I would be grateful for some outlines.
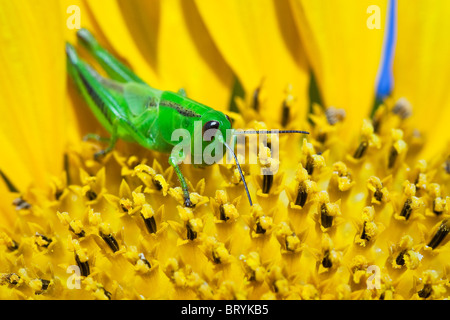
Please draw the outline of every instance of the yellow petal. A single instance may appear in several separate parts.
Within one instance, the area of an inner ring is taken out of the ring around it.
[[[111,49],[113,53],[118,55],[118,57],[132,68],[138,76],[139,76],[151,86],[158,87],[159,83],[156,72],[155,54],[151,52],[152,39],[156,36],[148,31],[155,28],[145,26],[154,26],[155,20],[153,16],[157,7],[158,9],[157,1],[150,1],[148,5],[154,4],[154,8],[152,11],[143,9],[144,1],[124,1],[108,0],[88,1],[84,0],[87,8],[86,15],[90,14],[95,18],[95,22],[108,42],[106,43],[101,42],[105,47]],[[100,42],[103,38],[99,35]]]
[[[0,167],[7,174],[17,187],[23,190],[32,181],[37,185],[44,185],[47,174],[60,174],[63,162],[63,152],[67,136],[65,118],[67,111],[64,104],[64,91],[66,80],[63,31],[61,27],[63,21],[58,0],[54,0],[43,3],[37,3],[33,1],[2,1],[0,11],[0,34],[2,46],[0,53],[0,84],[1,88],[0,103],[1,116],[0,121],[0,143],[2,147],[2,156],[0,160]]]
[[[281,117],[281,105],[285,94],[284,92],[289,83],[293,86],[293,93],[298,99],[300,107],[306,109],[308,77],[306,62],[290,11],[288,1],[260,0],[249,0],[245,1],[233,0],[212,1],[206,0],[196,0],[196,4],[207,27],[224,58],[233,70],[242,84],[248,97],[252,96],[255,89],[261,85],[265,93],[261,113],[270,114],[274,121],[278,121]]]
[[[92,113],[90,109],[82,96],[73,81],[69,80],[67,83],[67,94],[65,95],[66,103],[67,116],[65,120],[71,126],[68,126],[69,136],[69,143],[75,144],[79,142],[81,137],[89,133],[95,133],[103,136],[107,136],[106,131],[102,131],[102,127]],[[84,0],[60,0],[60,15],[65,18],[63,28],[65,40],[70,43],[76,45],[78,41],[76,35],[77,29],[67,27],[74,22],[73,18],[75,14],[79,13],[80,27],[89,29],[101,43],[110,50],[109,44],[106,38],[102,32],[98,23]],[[95,61],[93,57],[89,56],[83,49],[79,49],[83,59],[95,65]],[[65,55],[63,48],[60,53]],[[98,69],[99,73],[102,70]]]
[[[351,133],[359,128],[362,118],[368,117],[373,106],[375,94],[375,83],[382,50],[386,9],[386,1],[380,0],[359,0],[327,1],[291,0],[292,9],[303,42],[323,99],[324,107],[333,107],[346,109],[346,122]],[[369,29],[368,24],[372,18],[371,10],[367,14],[368,6],[377,5],[380,10],[380,29]]]
[[[182,87],[186,90],[188,97],[192,98],[217,109],[227,110],[232,83],[232,74],[230,69],[223,59],[209,35],[196,7],[191,1],[173,0],[173,1],[160,1],[160,24],[158,32],[158,41],[157,45],[158,57],[157,68],[158,74],[162,80],[162,88],[176,91]]]
[[[190,2],[180,1],[161,1],[157,0],[149,1],[137,0],[139,1],[89,1],[88,5],[109,42],[122,59],[126,60],[140,76],[152,86],[164,90],[178,91],[181,87],[185,89],[189,97],[219,109],[224,109],[228,103],[232,79],[231,71],[226,64],[209,36],[194,5]]]
[[[450,43],[447,38],[450,31],[450,22],[448,18],[450,14],[450,1],[417,1],[405,3],[399,0],[398,7],[398,30],[396,54],[394,62],[394,89],[393,94],[394,100],[404,97],[411,103],[413,110],[413,115],[410,119],[411,123],[417,128],[428,138],[424,152],[433,156],[444,148],[450,136],[448,128],[448,122],[450,118],[450,98],[448,94],[448,83],[450,83]]]

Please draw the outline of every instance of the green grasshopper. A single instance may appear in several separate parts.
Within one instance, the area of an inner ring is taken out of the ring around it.
[[[175,150],[175,143],[172,139],[172,132],[177,129],[187,129],[192,136],[199,133],[194,131],[194,121],[202,121],[202,135],[213,129],[214,133],[210,141],[202,141],[202,152],[208,145],[217,146],[230,151],[234,158],[247,194],[250,205],[253,205],[247,185],[237,158],[233,150],[225,139],[227,131],[231,129],[232,125],[228,116],[207,106],[188,98],[183,89],[177,93],[159,90],[151,87],[147,84],[105,49],[98,42],[88,30],[80,29],[77,33],[77,38],[81,43],[107,73],[110,78],[103,77],[88,64],[78,56],[74,47],[70,43],[66,44],[67,63],[68,73],[74,81],[97,119],[111,135],[107,148],[95,154],[95,159],[111,151],[119,138],[125,141],[137,143],[142,146],[149,149],[170,154],[168,162],[174,169],[182,188],[185,206],[192,207],[187,183],[178,165],[186,158],[187,154],[182,150]],[[292,130],[281,130],[276,133],[309,133],[304,131]],[[196,151],[192,145],[191,150],[191,156],[196,156]],[[255,130],[244,132],[258,134],[264,132]],[[100,138],[94,135],[87,135],[89,137]],[[263,133],[271,133],[270,130]]]

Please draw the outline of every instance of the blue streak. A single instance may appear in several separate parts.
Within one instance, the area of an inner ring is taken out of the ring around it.
[[[376,84],[376,100],[382,100],[392,92],[394,83],[393,70],[393,64],[397,35],[397,0],[388,0],[388,10],[382,55],[378,72]]]

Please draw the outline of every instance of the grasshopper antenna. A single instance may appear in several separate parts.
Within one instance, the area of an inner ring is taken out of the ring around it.
[[[241,168],[238,160],[236,154],[235,154],[233,149],[226,143],[221,134],[219,134],[218,137],[219,139],[229,151],[230,151],[234,158],[243,183],[244,185],[249,202],[250,206],[253,206],[253,204],[248,188],[246,181]]]

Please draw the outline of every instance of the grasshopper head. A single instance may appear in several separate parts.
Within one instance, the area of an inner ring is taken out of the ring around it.
[[[191,153],[196,159],[200,159],[200,151],[201,155],[202,163],[198,163],[198,161],[192,162],[200,166],[210,165],[222,159],[222,156],[225,155],[225,147],[222,141],[225,140],[229,140],[231,137],[230,131],[231,127],[231,121],[226,115],[221,112],[212,109],[204,114],[203,113],[201,119],[201,131],[202,139],[201,147],[200,149],[196,143],[200,142],[197,136],[193,138],[198,140],[191,144]],[[223,139],[217,139],[217,135],[221,135]],[[199,134],[200,130],[198,130],[193,134]]]
[[[218,132],[216,131],[220,131],[220,132],[225,139],[229,133],[229,131],[226,131],[231,129],[231,121],[228,116],[218,111],[213,110],[207,113],[202,116],[202,135],[205,140],[211,141],[215,141],[215,137]]]

